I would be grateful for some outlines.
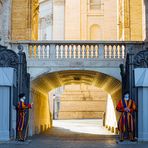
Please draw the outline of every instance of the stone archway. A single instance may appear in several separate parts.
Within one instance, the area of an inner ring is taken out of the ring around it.
[[[42,127],[51,127],[51,116],[49,112],[48,93],[51,90],[58,87],[63,86],[61,85],[76,84],[85,83],[89,85],[93,85],[100,88],[110,94],[113,99],[114,108],[114,110],[117,103],[121,96],[121,85],[120,81],[112,77],[99,72],[84,70],[65,70],[67,71],[62,71],[44,74],[38,77],[32,81],[31,85],[32,91],[31,93],[32,97],[31,97],[35,107],[33,111],[33,114],[34,118],[32,118],[32,124],[31,122],[33,134],[41,132]],[[107,126],[115,131],[114,127],[110,127],[110,125]],[[119,115],[117,112],[116,114],[117,120]]]

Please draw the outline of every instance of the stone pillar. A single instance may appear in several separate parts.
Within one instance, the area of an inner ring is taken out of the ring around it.
[[[12,1],[11,3],[12,0],[7,0],[3,1],[5,0],[0,0],[0,43],[3,45],[7,46],[9,41],[11,38],[11,5]]]
[[[65,34],[64,32],[65,30],[64,31],[65,27],[64,29],[65,24],[64,19],[65,21],[65,0],[53,0],[53,40],[64,40],[65,38]]]
[[[12,21],[11,32],[12,30],[11,39],[14,40],[36,40],[38,37],[38,13],[39,7],[38,0],[13,0],[12,3]]]
[[[135,78],[135,85],[138,89],[138,140],[141,141],[148,141],[148,115],[147,117],[148,109],[148,97],[147,99],[148,93],[148,68],[138,68],[134,70]]]
[[[119,33],[118,36],[120,40],[142,40],[142,27],[143,29],[142,22],[142,1],[140,0],[119,0],[118,5],[119,8],[118,9],[119,13],[118,11],[119,16],[118,21],[119,28],[118,33]]]
[[[142,22],[143,26],[143,29],[142,27],[143,31],[143,40],[148,41],[148,1],[146,0],[141,1],[144,3],[142,3],[142,7],[143,13],[142,11],[143,15],[142,14],[143,18],[143,24]]]
[[[12,103],[13,97],[13,86],[15,86],[16,82],[16,78],[15,80],[16,75],[15,70],[12,68],[1,67],[0,70],[0,96],[1,100],[0,107],[0,141],[7,141],[11,139],[9,138],[14,138],[16,125],[14,124],[16,123],[14,118],[15,116],[15,111],[14,107]]]

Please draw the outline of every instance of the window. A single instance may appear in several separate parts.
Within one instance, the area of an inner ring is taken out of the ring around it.
[[[90,0],[90,9],[96,9],[94,10],[101,9],[101,0]]]

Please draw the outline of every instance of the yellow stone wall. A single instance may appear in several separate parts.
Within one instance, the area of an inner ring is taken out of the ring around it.
[[[61,96],[60,105],[59,119],[85,119],[98,118],[102,118],[104,113],[106,109],[106,105],[107,93],[106,93],[100,89],[92,86],[86,85],[67,85],[69,86],[65,86],[65,88],[64,92]]]
[[[90,0],[74,0],[76,1],[69,0],[65,0],[65,39],[68,40],[116,40],[117,38],[117,1],[115,0],[109,0],[111,1],[106,0],[102,0],[101,3],[100,9],[91,9],[91,5]]]
[[[32,90],[31,93],[31,100],[33,103],[33,107],[30,111],[31,120],[30,123],[30,130],[32,130],[32,134],[37,134],[46,130],[52,126],[50,111],[48,96],[48,95],[38,91],[34,90]]]
[[[142,8],[143,8],[142,3],[143,5],[142,0],[119,0],[118,3],[118,22],[119,26],[118,33],[118,38],[121,40],[138,40],[143,40],[143,25]]]
[[[65,39],[68,40],[80,40],[80,0],[66,0],[65,3]]]
[[[142,0],[108,0],[101,0],[101,9],[95,10],[90,9],[90,0],[53,0],[55,7],[53,16],[55,16],[55,20],[53,22],[53,29],[56,35],[53,35],[53,39],[79,40],[118,40],[116,39],[125,40],[140,40],[144,39],[145,32],[143,29],[147,28],[143,24],[144,20],[142,14],[144,14],[143,9],[144,9],[143,5]],[[38,8],[39,10],[38,0],[13,0],[12,3],[12,33],[11,31],[12,40],[29,40],[31,39],[36,40],[38,37]],[[63,30],[62,31],[57,30]]]
[[[36,40],[38,37],[38,0],[13,0],[12,3],[12,16],[11,37],[12,40],[32,40],[30,39]]]

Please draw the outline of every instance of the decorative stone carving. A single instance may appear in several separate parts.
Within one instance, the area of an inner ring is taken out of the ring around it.
[[[6,48],[2,46],[0,46],[0,67],[11,67],[17,69],[18,63],[18,58],[17,54],[13,51],[12,50],[8,50],[8,48],[6,51]]]
[[[142,68],[147,68],[148,66],[148,50],[143,50],[145,51],[140,51],[134,58],[134,64],[135,68],[139,68],[137,67]]]

